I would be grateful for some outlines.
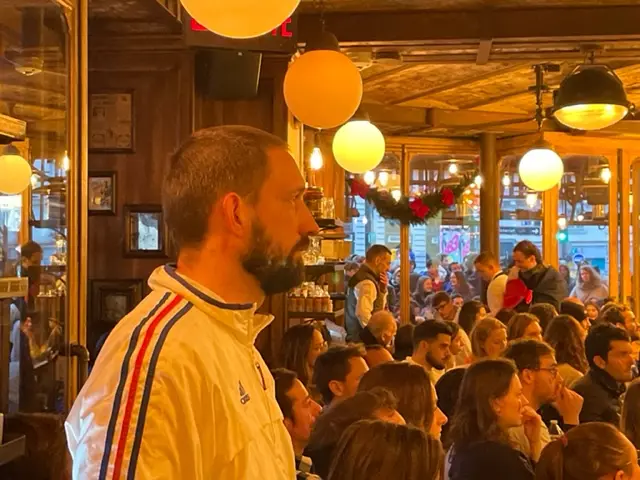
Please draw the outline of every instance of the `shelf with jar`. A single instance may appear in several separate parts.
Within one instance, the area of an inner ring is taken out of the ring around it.
[[[323,284],[322,286],[311,281],[307,281],[289,292],[287,303],[288,317],[294,318],[334,319],[343,315],[344,309],[334,309],[334,298],[329,289],[330,287],[328,283]]]

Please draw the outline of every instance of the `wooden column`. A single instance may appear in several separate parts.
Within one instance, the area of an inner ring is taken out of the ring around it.
[[[619,296],[620,292],[619,285],[619,276],[618,223],[618,179],[619,175],[617,157],[615,154],[614,156],[608,156],[609,166],[611,173],[611,180],[609,183],[609,212],[608,217],[609,239],[609,292],[611,296]]]
[[[620,290],[621,292],[620,299],[623,303],[632,293],[631,276],[631,267],[632,259],[630,258],[631,240],[630,236],[631,218],[631,206],[629,201],[630,193],[630,179],[631,161],[629,152],[619,149],[617,154],[618,162],[620,202],[619,220],[620,230]]]
[[[635,300],[634,307],[636,317],[640,316],[640,212],[637,206],[640,198],[640,162],[634,161],[631,168],[631,176],[633,183],[632,189],[633,193],[634,205],[631,212],[631,223],[633,231],[633,252],[632,256],[633,266],[633,295]]]
[[[402,325],[410,323],[410,278],[409,239],[409,230],[410,226],[403,223],[400,227],[400,270],[401,274],[400,293],[400,321]],[[409,195],[410,181],[410,173],[409,158],[407,154],[406,148],[403,144],[402,148],[401,165],[401,191],[404,196]]]
[[[481,209],[480,224],[480,247],[481,251],[487,251],[496,255],[500,255],[499,240],[500,198],[501,181],[499,165],[499,160],[497,156],[496,143],[496,135],[493,133],[483,133],[480,137],[480,168],[483,181],[480,191],[480,205]]]
[[[553,267],[558,268],[559,264],[558,245],[558,241],[556,235],[558,228],[558,214],[559,188],[556,186],[542,193],[542,254],[544,263]]]

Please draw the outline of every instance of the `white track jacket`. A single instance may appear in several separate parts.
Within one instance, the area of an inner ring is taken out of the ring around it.
[[[97,480],[140,479],[211,480],[287,480],[295,478],[294,453],[274,392],[274,380],[254,345],[255,337],[273,318],[255,315],[255,305],[225,304],[211,292],[176,272],[172,265],[155,269],[149,281],[152,292],[132,312],[122,319],[109,336],[86,383],[75,402],[65,424],[69,448],[73,459],[73,480]]]

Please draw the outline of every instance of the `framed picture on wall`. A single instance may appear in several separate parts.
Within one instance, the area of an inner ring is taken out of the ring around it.
[[[91,312],[92,318],[96,321],[108,324],[115,324],[135,307],[143,299],[143,280],[139,279],[132,280],[91,280]]]
[[[88,211],[90,215],[115,215],[117,202],[116,199],[116,172],[89,172],[88,179]]]
[[[134,153],[135,149],[134,108],[134,92],[105,92],[90,94],[89,104],[89,151],[97,152]]]
[[[165,224],[161,205],[125,205],[124,210],[125,232],[125,256],[132,257],[162,258],[167,257],[167,232]]]

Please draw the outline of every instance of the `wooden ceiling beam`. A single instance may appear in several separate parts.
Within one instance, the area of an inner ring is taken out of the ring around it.
[[[617,6],[597,6],[575,7],[491,9],[459,11],[438,11],[332,12],[324,14],[327,29],[336,35],[343,45],[360,44],[379,45],[444,42],[457,43],[467,41],[478,41],[488,38],[498,41],[522,41],[543,39],[553,41],[581,39],[587,41],[602,41],[610,39],[627,39],[632,40],[640,38],[640,5],[621,5]],[[318,13],[299,15],[299,41],[304,44],[317,29],[320,20]]]
[[[413,68],[417,65],[414,64],[404,64],[397,66],[369,76],[363,79],[363,84],[367,85],[373,82],[377,82],[390,76],[401,72],[408,69]]]
[[[393,105],[397,105],[422,98],[441,93],[446,91],[489,79],[498,75],[511,73],[521,69],[530,65],[523,63],[518,63],[500,69],[469,77],[462,78],[457,80],[411,94],[401,98],[393,100],[390,104]]]

